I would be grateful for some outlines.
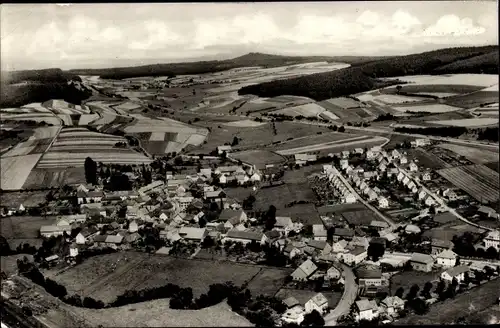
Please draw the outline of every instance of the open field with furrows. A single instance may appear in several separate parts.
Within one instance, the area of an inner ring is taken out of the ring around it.
[[[117,110],[112,107],[113,105],[117,105],[123,102],[121,101],[113,100],[115,101],[92,101],[86,102],[86,106],[87,106],[92,110],[101,114],[122,115]]]
[[[192,287],[195,297],[207,292],[210,284],[231,281],[237,286],[251,280],[250,291],[257,295],[261,294],[263,288],[267,288],[266,295],[273,295],[282,285],[290,270],[270,269],[257,266],[238,264],[230,262],[214,263],[210,261],[182,259],[161,255],[152,256],[142,253],[125,252],[121,253],[98,256],[86,260],[81,264],[53,278],[65,285],[69,292],[76,292],[83,296],[90,296],[105,302],[113,301],[116,296],[130,289],[140,290],[164,285],[168,283],[173,283],[183,287]],[[257,274],[262,274],[266,279],[252,281]],[[277,283],[272,287],[267,286],[269,279]]]
[[[479,201],[487,201],[494,202],[498,201],[500,189],[499,184],[499,174],[496,172],[483,165],[478,164],[474,165],[462,166],[443,169],[436,171],[444,178],[452,183],[457,187],[463,190]]]
[[[61,120],[57,117],[50,113],[31,113],[13,114],[9,113],[9,114],[4,113],[3,112],[1,116],[2,120],[7,120],[20,121],[27,120],[39,122],[44,122],[48,124],[55,125],[53,126],[61,125]]]
[[[500,169],[499,166],[499,161],[497,160],[498,161],[488,163],[484,163],[484,165],[493,170],[497,172],[498,173]]]
[[[412,85],[442,85],[475,86],[484,88],[489,87],[493,85],[498,84],[498,75],[490,74],[447,74],[445,75],[413,75],[394,77],[389,78],[392,79],[398,79],[404,82],[408,82]],[[403,91],[405,87],[410,87],[406,84],[403,84]],[[442,89],[438,90],[442,92]]]
[[[266,122],[259,122],[252,120],[239,120],[241,121],[236,121],[225,123],[223,124],[227,126],[240,127],[256,127],[267,124]]]
[[[301,147],[312,146],[325,143],[334,142],[343,143],[341,142],[350,141],[361,140],[367,136],[348,132],[327,132],[320,134],[312,135],[291,140],[287,141],[286,140],[279,144],[272,147],[277,151]]]
[[[249,149],[258,146],[269,145],[274,142],[283,141],[292,138],[299,138],[307,136],[314,135],[318,132],[326,133],[329,129],[325,127],[289,122],[275,122],[276,134],[273,133],[272,123],[267,123],[263,125],[255,127],[246,127],[248,128],[227,126],[223,124],[217,124],[211,123],[212,127],[207,139],[207,143],[191,150],[190,153],[208,153],[216,149],[216,147],[233,141],[234,136],[238,137],[239,142],[235,149]]]
[[[349,139],[338,141],[329,142],[321,143],[305,146],[293,148],[289,148],[282,150],[277,150],[276,152],[282,155],[291,155],[299,153],[315,152],[328,153],[338,153],[345,150],[351,150],[357,148],[370,148],[376,146],[382,146],[390,140],[383,137],[373,136],[375,137],[361,137],[358,139]]]
[[[403,296],[406,296],[412,286],[416,283],[419,287],[421,291],[422,290],[426,282],[432,282],[434,287],[430,290],[433,292],[440,278],[441,270],[437,271],[428,272],[412,271],[405,271],[398,273],[394,275],[390,278],[390,295],[394,296],[396,292],[400,287],[404,288],[404,292]]]
[[[448,163],[447,163],[437,156],[421,148],[417,148],[413,149],[409,149],[407,152],[410,159],[415,159],[416,163],[421,166],[432,169],[433,170],[437,170],[447,168],[452,166]]]
[[[494,103],[498,103],[499,95],[499,91],[479,91],[470,94],[460,95],[449,97],[443,100],[445,103],[452,106],[469,109],[477,107],[486,104]]]
[[[317,117],[321,114],[327,110],[321,106],[315,103],[310,103],[306,104],[297,106],[289,107],[272,112],[274,114],[282,114],[292,116]],[[338,119],[337,115],[333,115],[331,119]]]
[[[327,111],[337,116],[339,121],[346,122],[353,122],[362,120],[362,119],[370,117],[370,113],[371,113],[370,109],[364,108],[349,108],[345,109],[337,106],[327,100],[325,101],[317,102],[318,105],[322,107]]]
[[[41,203],[45,202],[48,191],[24,191],[20,192],[4,192],[0,193],[0,204],[8,208],[18,208],[21,203],[23,206],[28,207],[38,206],[40,202]]]
[[[10,217],[6,217],[0,218],[1,228],[1,235],[7,239],[34,239],[39,237],[39,231],[41,226],[55,224],[55,217],[48,217],[18,216],[12,216]]]
[[[279,288],[283,285],[285,278],[291,274],[294,270],[291,268],[263,268],[250,282],[247,287],[251,292],[254,297],[259,295],[274,296],[278,292]]]
[[[400,92],[411,94],[417,94],[435,96],[440,97],[446,97],[455,95],[464,94],[475,92],[483,89],[483,86],[479,85],[444,84],[402,84]],[[380,89],[380,93],[387,94],[398,94],[398,89],[394,86],[382,89]],[[426,98],[420,98],[421,100]]]
[[[134,304],[116,308],[96,310],[80,308],[71,308],[76,312],[86,319],[92,326],[121,327],[136,327],[140,326],[151,327],[216,327],[220,326],[241,327],[249,327],[253,326],[248,320],[232,311],[228,305],[224,302],[214,306],[199,310],[174,310],[169,308],[169,299],[157,300]]]
[[[383,103],[390,104],[388,105],[407,103],[414,103],[419,102],[425,99],[425,98],[414,97],[401,95],[389,94],[382,94],[381,95],[377,95],[374,99],[379,101]]]
[[[447,105],[443,104],[421,104],[423,105],[415,104],[416,105],[412,104],[413,105],[399,106],[391,106],[396,110],[402,112],[410,111],[413,112],[422,112],[439,113],[443,113],[456,111],[461,109],[462,108]]]
[[[493,305],[500,295],[500,290],[498,287],[499,281],[496,279],[474,288],[464,293],[458,295],[451,299],[435,304],[431,306],[429,312],[422,316],[412,315],[396,321],[396,324],[401,325],[420,325],[451,324],[459,318],[485,309]]]
[[[23,189],[28,189],[58,187],[86,182],[83,165],[79,167],[43,168],[38,167],[33,169],[24,183]]]
[[[499,120],[498,117],[491,117],[487,118],[477,118],[463,119],[453,120],[431,121],[427,121],[427,123],[432,123],[432,124],[452,126],[463,127],[483,127],[487,126],[498,125]]]
[[[286,170],[283,177],[283,181],[287,183],[302,183],[306,182],[311,175],[321,173],[323,170],[323,164],[313,164],[304,166],[299,169],[295,169]]]
[[[283,164],[286,160],[284,157],[275,153],[263,150],[249,150],[247,151],[235,152],[230,154],[230,157],[255,166],[259,169],[265,168],[265,165],[272,164]]]
[[[443,144],[440,144],[436,146],[442,148],[452,151],[457,154],[465,157],[471,161],[476,164],[481,164],[491,162],[498,162],[499,158],[498,152],[490,151],[488,150],[475,148],[456,144],[447,143]]]
[[[453,225],[455,222],[453,221],[451,222],[452,226],[446,226],[434,228],[426,231],[422,234],[422,236],[430,238],[452,241],[453,237],[461,235],[465,232],[481,233],[485,231],[483,230],[466,224],[462,225],[461,224],[457,225]]]
[[[332,98],[325,101],[332,104],[334,104],[333,105],[343,109],[354,108],[359,107],[361,104],[357,101],[353,99],[345,97],[339,97],[337,98]]]
[[[62,100],[57,99],[53,99],[42,103],[42,106],[50,110],[55,114],[63,114],[67,115],[76,114],[89,114],[90,112],[89,108],[86,106],[75,105]]]
[[[31,138],[26,141],[19,143],[1,156],[3,157],[22,156],[27,155],[43,153],[47,149],[50,144],[52,140],[51,138],[43,139],[39,139]]]
[[[0,158],[1,181],[0,184],[1,189],[6,190],[16,190],[21,189],[28,176],[39,160],[42,154],[34,154],[30,155]]]

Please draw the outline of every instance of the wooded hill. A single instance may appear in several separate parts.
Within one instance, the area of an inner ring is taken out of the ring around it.
[[[331,98],[353,94],[379,88],[385,84],[378,78],[384,78],[408,75],[464,73],[479,73],[498,74],[498,46],[450,48],[404,56],[392,57],[369,62],[363,61],[353,63],[351,67],[330,72],[320,73],[283,80],[278,80],[244,87],[239,90],[239,95],[251,94],[263,97],[273,97],[283,95],[305,96],[319,101]]]

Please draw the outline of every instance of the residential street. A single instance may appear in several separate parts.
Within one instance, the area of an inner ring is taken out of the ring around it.
[[[335,308],[329,314],[324,317],[325,321],[325,326],[332,326],[336,325],[336,320],[343,315],[348,314],[350,310],[351,306],[354,302],[357,296],[358,292],[358,286],[355,281],[355,276],[352,270],[348,265],[342,264],[343,274],[344,279],[345,283],[344,288],[344,292],[340,301]]]

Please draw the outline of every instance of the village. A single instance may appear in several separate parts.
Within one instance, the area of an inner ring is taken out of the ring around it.
[[[204,167],[198,163],[197,168],[177,174],[194,156],[177,156],[168,167],[143,168],[124,174],[136,182],[134,190],[105,191],[107,166],[98,167],[98,184],[82,184],[66,187],[54,194],[50,202],[60,204],[44,215],[56,216],[55,224],[42,226],[38,233],[49,245],[57,239],[61,245],[56,251],[38,250],[35,256],[42,268],[77,266],[88,257],[110,251],[117,252],[136,251],[192,259],[201,256],[206,259],[291,268],[295,270],[283,282],[291,290],[311,289],[316,295],[301,304],[294,295],[281,298],[286,308],[275,323],[285,325],[302,323],[305,319],[325,324],[365,321],[388,323],[411,314],[425,314],[433,304],[480,285],[482,281],[499,277],[500,230],[490,229],[474,241],[474,248],[481,251],[483,256],[464,254],[463,237],[452,241],[439,239],[425,234],[441,218],[460,215],[446,204],[457,200],[459,191],[448,188],[442,190],[426,183],[434,179],[430,170],[418,165],[402,150],[388,150],[377,147],[331,154],[324,160],[312,154],[296,154],[283,168],[268,164],[262,169],[231,158],[231,146],[222,145],[211,156],[202,159],[213,163]],[[305,224],[293,216],[283,215],[272,204],[267,211],[257,212],[250,207],[256,198],[252,195],[239,202],[227,196],[225,191],[229,185],[254,191],[269,185],[280,185],[281,170],[300,169],[312,165],[321,165],[322,169],[312,177],[316,194],[325,206],[317,207],[321,221],[313,224]],[[385,214],[388,209],[399,209],[402,205],[416,209],[411,219],[397,222]],[[474,215],[498,219],[498,213],[482,205]],[[330,304],[326,295],[331,290],[343,294],[338,304]],[[4,209],[4,216],[22,215],[27,209],[22,205],[16,209]],[[418,139],[410,146],[421,147],[430,143],[425,139]],[[72,214],[58,214],[58,208],[73,208]],[[394,287],[394,277],[399,277],[399,283]]]

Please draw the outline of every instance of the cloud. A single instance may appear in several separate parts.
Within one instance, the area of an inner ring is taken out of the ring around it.
[[[424,36],[436,37],[445,36],[451,36],[455,37],[462,36],[472,36],[479,35],[485,33],[486,29],[483,27],[478,25],[474,25],[473,20],[467,17],[462,19],[455,15],[444,15],[434,24],[425,29],[423,33]]]
[[[148,50],[163,49],[169,45],[178,44],[183,42],[182,38],[179,34],[175,33],[168,27],[166,23],[158,20],[152,20],[145,23],[143,28],[144,28],[148,36],[145,41],[133,41],[128,45],[129,49],[136,50]]]

